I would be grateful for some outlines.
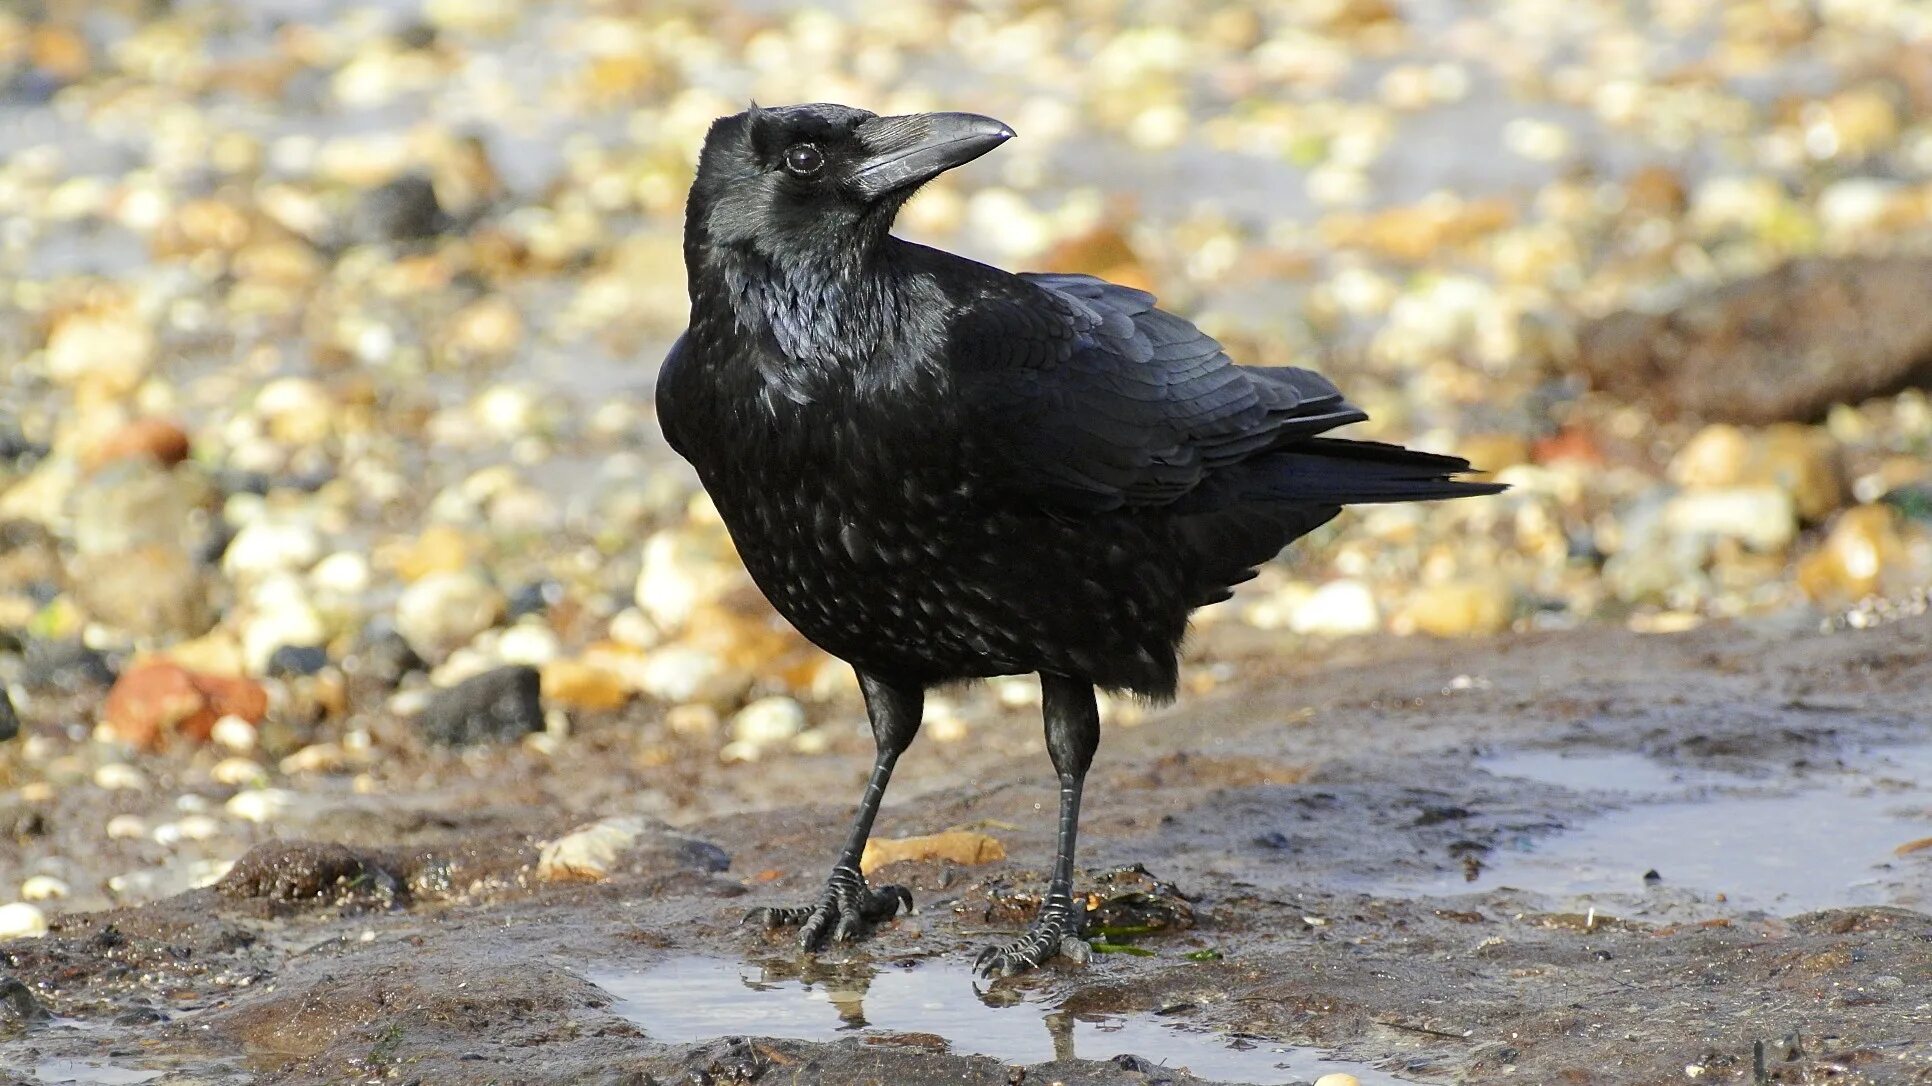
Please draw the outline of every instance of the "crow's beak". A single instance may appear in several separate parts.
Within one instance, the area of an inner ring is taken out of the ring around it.
[[[866,199],[876,199],[921,184],[943,172],[976,159],[1016,135],[1005,123],[977,114],[950,112],[877,117],[863,123],[857,133],[873,154],[858,165],[852,182]]]

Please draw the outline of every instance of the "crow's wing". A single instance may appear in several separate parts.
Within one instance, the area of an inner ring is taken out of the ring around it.
[[[1057,509],[1089,512],[1185,502],[1215,470],[1288,442],[1367,417],[1326,379],[1305,369],[1237,367],[1217,342],[1187,321],[1156,308],[1153,295],[1083,275],[1033,274],[1019,277],[1035,288],[979,299],[956,317],[950,333],[953,367],[968,429],[1007,487]]]
[[[687,413],[683,406],[689,397],[693,363],[687,357],[686,334],[681,334],[669,349],[658,371],[654,391],[654,403],[661,431],[672,449],[688,461],[692,460],[693,443],[685,438],[681,421]]]

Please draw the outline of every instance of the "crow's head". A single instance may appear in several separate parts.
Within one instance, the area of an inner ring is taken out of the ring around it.
[[[1007,125],[986,117],[960,112],[883,116],[833,103],[753,109],[716,120],[706,138],[687,211],[688,240],[717,247],[749,248],[778,260],[795,253],[821,255],[864,248],[885,235],[899,207],[924,181],[978,157],[1015,135]]]

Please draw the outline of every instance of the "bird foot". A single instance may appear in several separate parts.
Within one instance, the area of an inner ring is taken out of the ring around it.
[[[760,924],[768,929],[793,926],[801,926],[798,942],[802,950],[809,952],[819,949],[829,937],[836,942],[851,942],[862,936],[867,926],[894,918],[902,908],[910,914],[913,904],[909,891],[896,884],[871,889],[857,869],[842,866],[835,869],[818,902],[810,906],[758,908],[747,914],[745,922]]]
[[[1026,933],[1009,944],[986,948],[976,957],[974,969],[980,976],[989,978],[1011,976],[1043,965],[1058,955],[1078,964],[1085,964],[1092,956],[1092,948],[1078,935],[1079,921],[1073,916],[1071,908],[1048,905],[1039,915]]]

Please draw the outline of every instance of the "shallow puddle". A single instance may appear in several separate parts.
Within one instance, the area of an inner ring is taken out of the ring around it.
[[[1310,1081],[1329,1073],[1346,1072],[1366,1086],[1401,1086],[1405,1081],[1365,1065],[1326,1060],[1315,1051],[1185,1029],[1148,1015],[1072,1015],[1036,993],[1005,983],[988,986],[961,963],[938,960],[919,963],[830,967],[802,976],[790,962],[765,966],[702,956],[677,957],[640,972],[592,972],[587,978],[617,998],[611,1010],[638,1025],[654,1040],[671,1045],[734,1035],[782,1037],[822,1042],[849,1036],[937,1035],[953,1053],[983,1055],[1023,1065],[1067,1058],[1103,1060],[1125,1053],[1209,1079],[1248,1085]]]
[[[86,1086],[131,1086],[160,1079],[164,1072],[129,1068],[87,1060],[73,1059],[50,1059],[36,1064],[33,1072],[36,1080],[48,1086],[59,1084],[82,1084]]]
[[[1835,906],[1883,904],[1921,906],[1932,898],[1932,857],[1896,854],[1899,846],[1932,835],[1932,746],[1868,752],[1853,759],[1857,767],[1800,780],[1765,782],[1698,770],[1678,770],[1635,754],[1571,757],[1545,752],[1516,752],[1478,763],[1491,773],[1540,781],[1579,791],[1618,792],[1638,798],[1631,804],[1558,833],[1528,837],[1482,857],[1485,865],[1472,883],[1457,872],[1434,882],[1404,886],[1406,892],[1456,894],[1503,886],[1580,898],[1671,891],[1732,908],[1761,909],[1785,915]]]

